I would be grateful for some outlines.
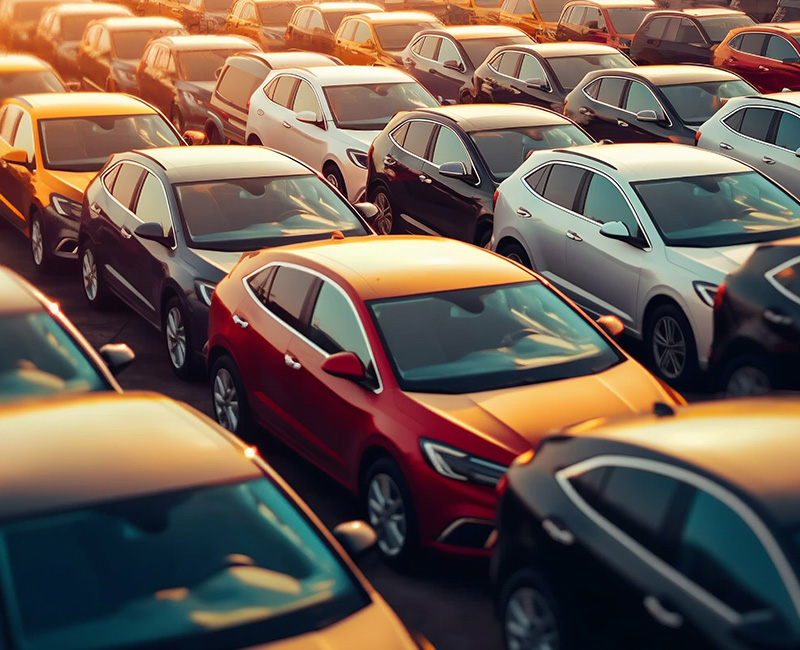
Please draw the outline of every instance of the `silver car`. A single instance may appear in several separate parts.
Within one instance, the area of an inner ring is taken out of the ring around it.
[[[590,313],[618,315],[632,335],[645,341],[651,367],[663,378],[684,386],[695,378],[697,369],[706,367],[712,336],[712,309],[717,286],[750,255],[757,243],[800,234],[800,202],[762,174],[733,159],[685,145],[664,143],[593,145],[532,153],[519,169],[500,185],[495,209],[494,230],[490,248],[540,272]]]
[[[800,92],[787,92],[731,99],[720,110],[701,126],[698,134],[697,145],[702,148],[722,153],[749,164],[771,177],[795,195],[800,197]]]

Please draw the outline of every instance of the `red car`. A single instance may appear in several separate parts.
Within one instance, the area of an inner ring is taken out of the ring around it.
[[[486,250],[444,238],[390,236],[353,240],[335,239],[265,250],[246,256],[216,288],[211,300],[208,354],[216,419],[237,433],[254,421],[266,427],[360,497],[386,557],[407,561],[420,546],[467,555],[487,555],[492,545],[497,497],[494,488],[515,456],[533,447],[544,433],[571,423],[614,414],[651,411],[656,403],[678,404],[683,400],[624,353],[606,332],[532,271]],[[606,317],[600,323],[617,334],[623,328],[616,318]]]
[[[729,34],[714,50],[712,61],[714,65],[737,73],[763,93],[779,92],[786,88],[800,91],[800,44],[797,40],[800,36],[800,22],[762,24],[731,30]]]

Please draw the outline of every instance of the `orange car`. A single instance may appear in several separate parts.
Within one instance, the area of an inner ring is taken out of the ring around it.
[[[561,11],[566,1],[562,0],[503,0],[500,10],[498,20],[499,24],[513,26],[525,32],[539,42],[550,42],[555,41],[556,30]]]
[[[0,214],[30,238],[33,261],[39,270],[47,270],[57,258],[77,259],[78,231],[84,189],[111,154],[128,150],[183,144],[182,138],[161,113],[140,99],[127,95],[111,93],[45,93],[19,96],[7,99],[0,107]]]
[[[0,102],[6,98],[21,94],[36,93],[65,92],[69,89],[55,70],[46,62],[34,56],[22,54],[7,54],[0,57]]]

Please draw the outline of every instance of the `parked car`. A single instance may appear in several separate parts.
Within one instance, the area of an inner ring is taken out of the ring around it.
[[[78,67],[81,84],[85,90],[124,92],[137,95],[138,88],[136,69],[141,59],[147,44],[151,39],[167,35],[175,35],[188,33],[180,23],[174,20],[158,17],[124,17],[102,19],[90,24],[85,31],[78,50]]]
[[[25,623],[5,632],[11,647],[29,647],[45,632],[55,648],[93,647],[102,638],[104,647],[246,647],[278,650],[311,645],[335,650],[374,647],[412,650],[421,647],[349,558],[374,544],[376,534],[363,522],[342,523],[330,532],[255,451],[189,406],[152,392],[120,395],[66,398],[3,408],[0,413],[0,445],[5,491],[0,507],[6,556],[2,569],[5,601]],[[159,625],[128,625],[133,611]]]
[[[209,325],[209,360],[215,415],[220,423],[237,432],[252,422],[262,424],[359,497],[385,556],[399,563],[410,559],[420,547],[462,555],[486,556],[492,544],[496,499],[494,488],[514,456],[534,445],[546,430],[571,422],[610,414],[649,411],[656,401],[681,401],[615,345],[609,336],[530,271],[479,248],[439,237],[385,237],[324,241],[263,251],[240,262],[213,293]],[[617,319],[606,319],[608,330],[619,332]]]
[[[759,246],[740,268],[728,275],[715,296],[714,307],[714,334],[711,352],[711,371],[715,388],[730,396],[763,394],[775,390],[800,390],[800,383],[796,371],[797,363],[800,358],[800,280],[800,239],[794,238]]]
[[[101,2],[73,4],[69,3],[57,5],[46,10],[42,15],[37,26],[33,47],[33,53],[51,63],[65,80],[79,80],[78,51],[85,28],[93,20],[115,16],[133,16],[132,12],[123,6]]]
[[[423,30],[445,27],[435,16],[426,12],[412,11],[394,11],[390,12],[368,13],[346,17],[342,20],[335,34],[333,53],[347,65],[381,65],[402,68],[402,53],[415,34]]]
[[[165,36],[149,42],[136,70],[136,78],[138,85],[138,96],[155,106],[169,117],[180,132],[188,128],[203,129],[208,118],[208,106],[218,73],[229,56],[245,51],[258,51],[258,47],[251,40],[234,36],[212,35],[187,35],[183,36]]]
[[[249,101],[252,94],[264,81],[271,70],[301,67],[342,65],[341,61],[335,57],[315,52],[294,50],[286,52],[244,52],[228,57],[218,77],[210,98],[208,114],[204,130],[210,143],[219,145],[225,141],[244,145]]]
[[[630,55],[636,63],[641,65],[695,63],[708,64],[711,60],[713,47],[724,39],[730,30],[755,24],[755,21],[743,12],[719,7],[688,8],[681,11],[672,10],[653,12],[646,17],[633,37],[630,49]]]
[[[105,344],[97,353],[61,311],[57,303],[52,302],[22,277],[8,268],[0,266],[0,387],[0,403],[28,398],[96,391],[122,391],[114,376],[133,361],[135,355],[126,344]]]
[[[470,106],[449,106],[405,112],[397,115],[373,141],[368,161],[367,185],[368,197],[380,210],[374,225],[379,234],[402,232],[443,235],[485,247],[491,239],[493,219],[493,198],[498,185],[520,165],[532,151],[543,148],[558,148],[588,144],[594,141],[570,120],[556,113],[528,106],[510,105],[493,106],[474,105]]]
[[[199,374],[208,327],[208,308],[215,285],[234,265],[245,251],[329,237],[334,230],[346,236],[362,236],[372,233],[360,213],[326,185],[313,171],[290,157],[267,149],[218,145],[214,147],[176,147],[114,155],[87,189],[80,222],[80,254],[85,295],[90,305],[101,307],[110,291],[162,332],[168,357],[175,374],[184,379]]]
[[[286,47],[296,49],[306,50],[330,54],[334,53],[335,41],[334,36],[342,20],[345,16],[383,11],[382,6],[363,2],[323,2],[318,4],[302,6],[297,8],[289,21],[285,35]]]
[[[498,515],[499,540],[492,564],[497,610],[504,630],[505,648],[546,647],[567,649],[603,647],[620,649],[753,650],[760,648],[794,648],[800,644],[796,531],[792,514],[800,506],[793,467],[799,459],[795,428],[800,411],[798,399],[753,398],[656,409],[652,414],[583,424],[544,440],[536,454],[524,454],[509,469]]]
[[[0,102],[15,95],[39,93],[54,93],[67,92],[68,88],[55,70],[48,63],[34,56],[22,54],[5,54],[0,57]]]
[[[140,11],[148,15],[156,15],[176,19],[184,25],[192,34],[211,34],[219,32],[222,28],[233,3],[233,0],[140,0],[139,5]]]
[[[565,5],[556,29],[556,39],[560,41],[586,41],[599,43],[618,48],[622,52],[629,52],[633,36],[647,14],[658,8],[653,0],[576,0]]]
[[[731,0],[730,7],[744,12],[751,16],[757,23],[766,23],[772,21],[775,13],[778,8],[779,4],[778,0]]]
[[[474,25],[427,29],[418,33],[402,52],[401,59],[405,69],[434,95],[442,99],[467,103],[472,99],[469,89],[476,69],[496,47],[531,44],[533,40],[525,33],[515,28],[501,25],[487,26]]]
[[[437,106],[438,102],[415,80],[406,73],[394,68],[362,66],[325,66],[273,71],[251,97],[246,128],[246,142],[250,145],[264,145],[288,152],[321,172],[331,184],[352,201],[359,201],[364,194],[367,169],[368,149],[372,141],[398,111]]]
[[[759,243],[800,235],[800,202],[762,174],[733,159],[693,147],[669,144],[615,144],[535,152],[500,186],[494,212],[494,231],[491,248],[542,273],[591,314],[612,313],[620,318],[631,335],[644,341],[649,364],[660,377],[683,387],[698,380],[697,370],[706,368],[712,336],[712,308],[715,293],[727,274],[738,268]]]
[[[112,93],[47,93],[7,98],[0,111],[0,214],[29,238],[33,262],[42,271],[51,270],[56,258],[77,259],[77,235],[84,189],[112,153],[126,150],[180,144],[182,139],[169,122],[153,107],[134,97]]]
[[[448,11],[445,23],[453,25],[466,24],[487,25],[499,23],[500,0],[452,0],[448,6]]]
[[[449,19],[451,8],[450,0],[380,0],[381,6],[387,11],[393,12],[402,11],[420,11],[432,14],[440,21],[444,23]]]
[[[779,92],[785,89],[800,90],[800,45],[797,40],[800,36],[800,23],[780,23],[776,24],[760,25],[732,30],[714,51],[712,61],[714,65],[737,73],[763,93]]]
[[[800,161],[797,154],[800,149],[800,93],[793,92],[732,99],[716,114],[700,127],[697,136],[697,143],[699,147],[728,155],[756,168],[776,181],[796,196],[800,196]]]
[[[307,4],[310,0],[237,0],[231,8],[221,32],[250,38],[259,44],[264,51],[274,51],[284,49],[287,24],[295,9],[302,4]]]
[[[615,48],[598,44],[582,43],[546,43],[522,46],[506,46],[495,49],[475,71],[468,98],[465,93],[461,102],[524,103],[563,112],[565,98],[589,72],[608,69],[633,67],[633,62],[624,54]]]
[[[4,0],[0,5],[0,46],[11,52],[28,52],[33,50],[37,25],[44,11],[59,4],[59,0]],[[91,2],[91,0],[76,0],[73,4],[84,1]]]
[[[778,0],[777,7],[771,21],[775,23],[800,21],[800,0]]]
[[[516,27],[527,33],[538,42],[550,42],[555,41],[557,24],[562,10],[567,0],[502,0],[498,17],[499,24]]]
[[[564,114],[573,119],[598,140],[608,138],[615,142],[652,142],[667,141],[694,145],[698,128],[707,120],[730,98],[757,93],[756,89],[736,74],[708,66],[688,65],[659,65],[655,66],[639,66],[627,69],[598,70],[587,74],[577,87],[565,97]]]

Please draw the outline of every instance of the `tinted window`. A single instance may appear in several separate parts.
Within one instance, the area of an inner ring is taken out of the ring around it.
[[[130,206],[134,191],[144,170],[139,166],[131,164],[122,164],[118,173],[112,189],[112,193],[116,200],[126,208]]]
[[[320,108],[315,94],[309,83],[301,81],[298,87],[293,104],[293,108],[294,112],[298,113],[302,111],[312,111],[320,120],[321,116]]]
[[[445,127],[440,127],[433,149],[432,162],[436,165],[440,165],[447,162],[462,162],[465,166],[468,173],[472,173],[473,170],[470,158],[463,144],[455,132],[450,129]]]
[[[663,37],[669,18],[655,18],[642,27],[642,36],[654,39],[660,39]]]
[[[496,70],[502,74],[512,77],[515,77],[521,54],[516,52],[506,52],[501,54],[493,60],[492,65]]]
[[[399,127],[395,129],[391,132],[391,136],[400,147],[404,146],[405,139],[409,128],[409,122],[405,122]]]
[[[533,191],[541,195],[544,191],[544,187],[552,167],[551,165],[542,167],[525,178],[526,182]]]
[[[323,90],[337,128],[360,130],[382,130],[398,111],[414,110],[423,107],[439,106],[437,100],[422,86],[415,81],[395,83],[371,83],[351,84],[340,86],[327,86]]]
[[[652,93],[644,84],[637,82],[632,82],[629,87],[626,100],[625,109],[633,113],[637,113],[642,110],[654,110],[657,114],[662,111],[655,97]]]
[[[262,304],[267,305],[269,287],[273,277],[278,267],[276,266],[270,266],[251,276],[247,282],[254,294]]]
[[[682,122],[688,125],[700,126],[719,109],[726,99],[744,95],[759,94],[755,88],[743,80],[736,80],[659,86],[661,91],[673,108]]]
[[[276,82],[270,98],[276,103],[284,107],[288,107],[291,96],[298,79],[290,76],[281,76]]]
[[[435,59],[437,47],[439,43],[440,39],[433,37],[426,37],[421,41],[423,41],[421,47],[419,51],[420,55],[426,58],[431,59]]]
[[[586,172],[580,168],[569,165],[557,164],[553,165],[545,186],[543,196],[554,203],[572,211],[577,189]]]
[[[704,43],[705,41],[697,27],[693,22],[687,19],[681,19],[675,41],[682,43]]]
[[[746,33],[741,35],[740,45],[736,48],[743,52],[758,55],[762,54],[765,41],[767,35],[763,33]]]
[[[313,275],[289,267],[280,267],[276,273],[267,297],[267,307],[277,316],[296,329],[301,331],[301,313],[309,290],[316,279]]]
[[[739,130],[742,134],[761,141],[766,141],[770,126],[775,115],[775,111],[764,108],[749,108],[744,111],[744,115]]]
[[[249,72],[233,66],[229,66],[224,73],[218,84],[216,91],[218,95],[232,104],[244,109],[250,97],[258,86],[263,81],[263,77],[255,76]]]
[[[416,120],[409,123],[403,147],[408,151],[420,157],[424,158],[429,139],[434,126],[433,122],[421,121]]]
[[[722,120],[727,126],[736,131],[740,130],[744,115],[744,110],[738,110]]]
[[[712,43],[719,43],[726,37],[731,30],[742,27],[754,25],[755,21],[747,15],[734,15],[714,17],[699,18],[698,21],[708,36]]]
[[[122,166],[118,165],[109,172],[105,174],[102,178],[102,182],[105,187],[107,191],[111,192],[112,189],[117,176]]]
[[[781,147],[793,151],[800,149],[800,118],[789,113],[781,112],[775,139],[775,144]]]
[[[522,80],[537,79],[537,78],[546,81],[547,77],[541,64],[534,56],[526,55],[523,58],[519,73],[518,78]]]
[[[451,61],[455,61],[456,63],[460,63],[462,59],[455,45],[448,39],[441,39],[441,45],[437,57],[437,61],[441,63]]]
[[[34,135],[32,121],[31,117],[26,111],[22,111],[21,117],[15,134],[13,144],[14,148],[22,150],[26,152],[28,162],[32,162],[34,158],[35,152]]]
[[[774,35],[769,38],[765,55],[768,58],[782,61],[785,59],[794,60],[798,59],[798,53],[787,40],[779,36],[774,36]]]
[[[618,187],[605,177],[599,174],[592,174],[588,187],[584,203],[583,214],[588,217],[601,223],[606,223],[612,221],[621,221],[627,226],[629,233],[633,236],[638,236],[638,225],[632,211]]]
[[[138,196],[134,212],[141,221],[159,223],[162,227],[164,236],[169,234],[171,230],[171,223],[167,198],[162,185],[158,178],[152,174],[147,173]]]
[[[585,94],[594,99],[597,99],[598,94],[602,80],[595,80],[595,81],[586,86],[584,89]]]
[[[624,86],[628,81],[618,77],[604,77],[601,81],[599,90],[596,97],[597,101],[618,107],[620,104],[622,91]]]

